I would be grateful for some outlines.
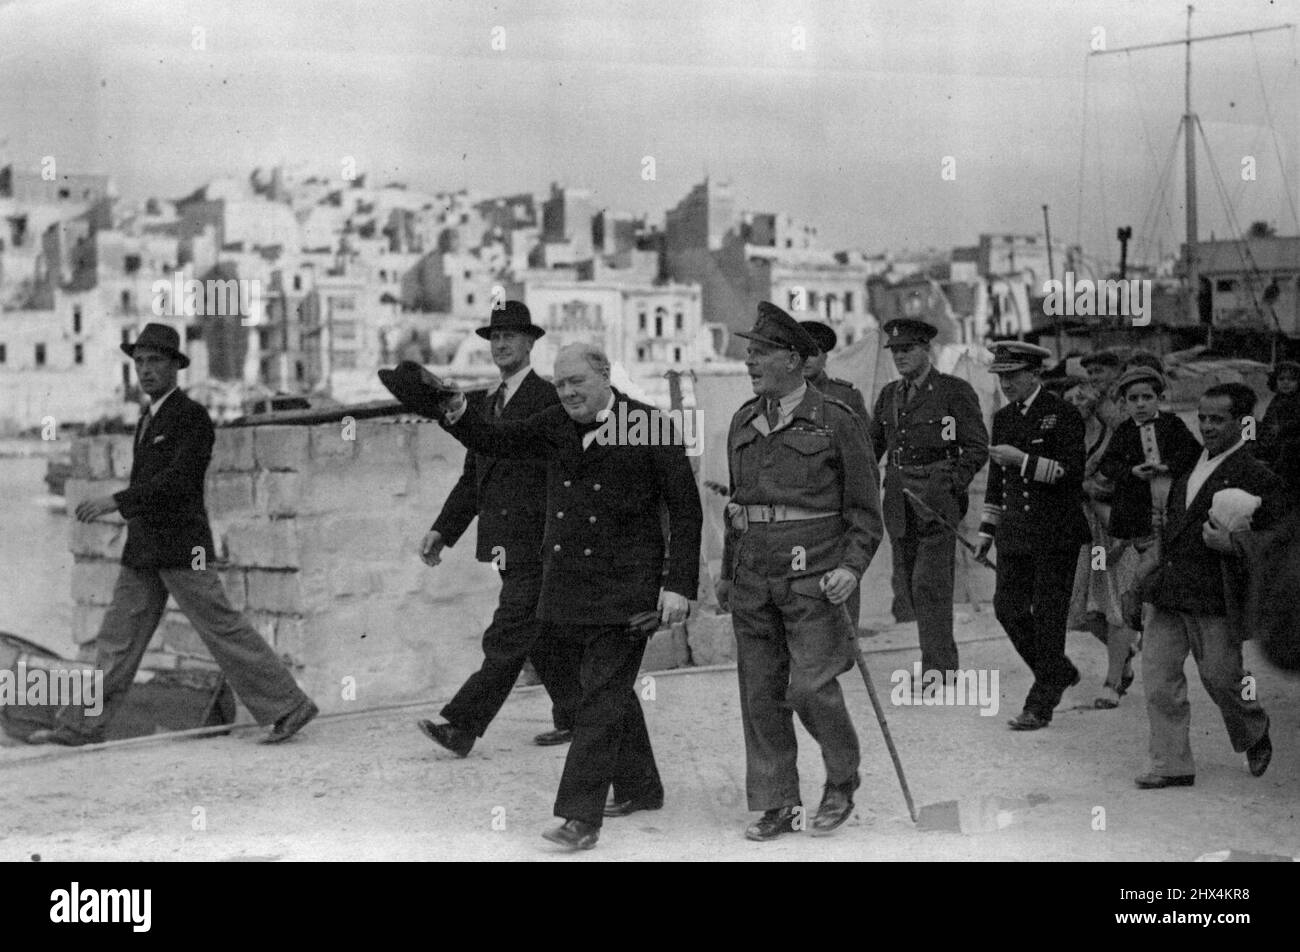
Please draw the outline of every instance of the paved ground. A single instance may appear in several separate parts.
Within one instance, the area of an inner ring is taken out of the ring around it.
[[[1068,692],[1049,730],[1016,734],[1005,727],[1028,686],[1026,672],[987,610],[959,624],[963,666],[1000,672],[998,715],[982,716],[977,707],[890,706],[890,674],[916,660],[914,626],[899,626],[862,641],[918,806],[956,800],[964,831],[920,832],[911,825],[862,682],[853,671],[842,678],[864,745],[864,780],[855,817],[832,837],[789,836],[768,844],[749,844],[740,834],[750,817],[743,799],[744,759],[734,670],[680,672],[654,677],[654,699],[643,702],[669,796],[664,810],[608,822],[597,849],[571,858],[581,860],[1001,860],[1187,860],[1222,849],[1300,856],[1300,681],[1269,670],[1248,652],[1273,720],[1274,762],[1263,779],[1251,779],[1198,681],[1191,684],[1198,777],[1195,788],[1144,793],[1131,780],[1144,769],[1147,728],[1140,681],[1117,711],[1076,710],[1091,701],[1104,674],[1104,652],[1088,635],[1071,634],[1069,651],[1084,673],[1083,683]],[[98,751],[0,750],[0,860],[192,859],[196,860],[555,859],[560,855],[538,835],[548,827],[565,748],[536,748],[528,740],[547,725],[549,704],[537,688],[516,692],[489,733],[465,761],[434,748],[414,727],[414,719],[435,713],[439,705],[318,721],[292,743],[276,748],[257,747],[250,732],[214,739],[156,741],[134,748]],[[823,778],[815,744],[800,730],[804,800],[815,807]]]

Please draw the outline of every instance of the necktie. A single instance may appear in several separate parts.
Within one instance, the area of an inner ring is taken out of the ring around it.
[[[498,420],[502,416],[505,404],[505,385],[504,383],[496,390],[493,402],[493,417]]]
[[[780,422],[780,404],[779,399],[769,398],[767,402],[766,418],[769,428],[769,432],[776,430]]]
[[[140,424],[136,441],[136,448],[140,445],[151,421],[151,414],[150,409],[146,408],[140,419]]]

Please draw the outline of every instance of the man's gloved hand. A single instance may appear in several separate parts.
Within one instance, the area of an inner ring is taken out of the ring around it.
[[[820,581],[820,586],[829,601],[835,605],[840,605],[848,599],[859,582],[850,570],[842,567],[838,567],[823,575]]]

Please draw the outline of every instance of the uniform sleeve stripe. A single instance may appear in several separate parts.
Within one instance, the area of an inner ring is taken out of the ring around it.
[[[1060,479],[1064,472],[1064,468],[1056,461],[1043,457],[1037,457],[1035,465],[1033,479],[1038,482],[1053,484]]]

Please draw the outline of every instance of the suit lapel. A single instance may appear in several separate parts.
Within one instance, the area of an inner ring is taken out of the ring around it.
[[[1214,470],[1201,486],[1195,498],[1191,500],[1185,500],[1186,488],[1190,473],[1181,477],[1175,485],[1175,490],[1184,498],[1181,519],[1170,533],[1170,539],[1175,538],[1191,526],[1200,526],[1208,516],[1216,492],[1231,485],[1236,481],[1242,463],[1241,454],[1247,450],[1243,447],[1235,451]]]

